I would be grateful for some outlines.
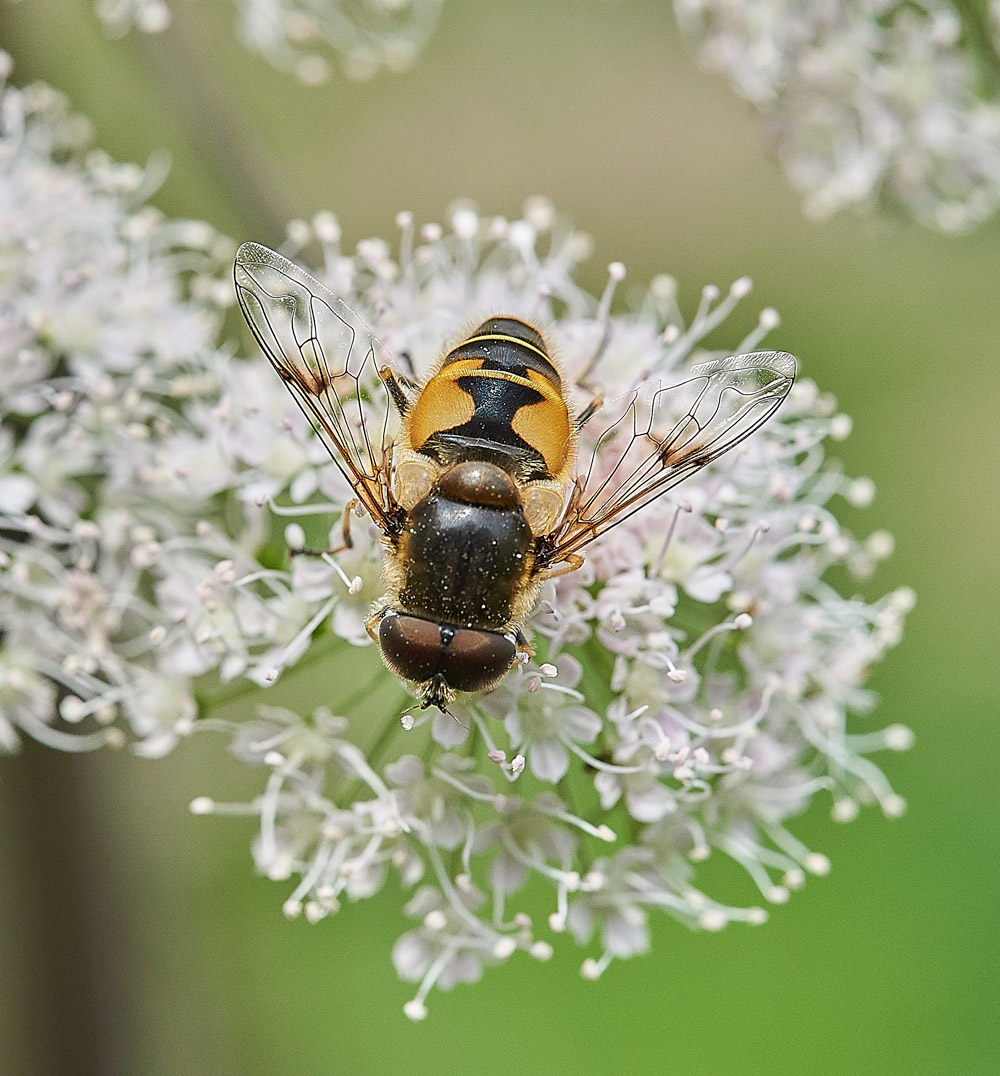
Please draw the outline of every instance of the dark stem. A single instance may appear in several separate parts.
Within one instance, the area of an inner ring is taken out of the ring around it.
[[[0,831],[7,888],[4,902],[10,943],[2,948],[16,1021],[9,1024],[14,1036],[0,1045],[0,1069],[21,1076],[77,1076],[84,1073],[118,1076],[134,1071],[133,1040],[128,1032],[137,1020],[130,938],[123,922],[121,880],[95,794],[101,760],[67,755],[27,740],[18,756],[4,759],[0,787],[3,822]]]

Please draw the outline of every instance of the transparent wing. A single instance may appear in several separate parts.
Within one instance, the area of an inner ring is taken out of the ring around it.
[[[234,268],[236,291],[244,315],[260,347],[318,433],[342,473],[377,523],[387,528],[394,505],[389,487],[389,396],[378,371],[390,363],[388,353],[365,324],[349,307],[303,270],[274,251],[252,242],[239,247]]]
[[[771,416],[791,389],[796,370],[795,358],[783,352],[759,352],[714,360],[695,366],[678,383],[651,382],[604,406],[590,422],[600,430],[587,470],[581,476],[560,525],[551,537],[545,560],[549,565],[563,560],[747,438]]]

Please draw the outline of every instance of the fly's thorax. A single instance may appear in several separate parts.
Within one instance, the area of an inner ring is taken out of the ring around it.
[[[500,467],[481,461],[464,461],[444,471],[426,497],[408,511],[397,544],[395,558],[403,573],[397,596],[402,609],[435,621],[494,631],[505,630],[533,573],[535,539],[522,509],[519,490],[511,476]]]
[[[392,491],[397,504],[408,512],[428,495],[447,471],[451,470],[429,456],[402,445],[397,445],[394,450],[394,461]],[[538,537],[552,533],[563,513],[569,483],[565,473],[556,478],[516,483],[520,506],[534,536]],[[465,480],[474,486],[478,481],[467,470]],[[468,461],[480,464],[486,461]]]
[[[482,508],[503,510],[513,513],[521,512],[521,500],[517,485],[509,474],[501,468],[489,462],[472,460],[458,463],[442,474],[436,485],[436,490],[439,495],[455,503]]]
[[[482,323],[469,338],[445,355],[422,389],[406,420],[400,444],[444,466],[469,459],[492,462],[524,482],[563,479],[574,461],[576,437],[564,396],[562,377],[538,330],[516,318],[496,317]]]

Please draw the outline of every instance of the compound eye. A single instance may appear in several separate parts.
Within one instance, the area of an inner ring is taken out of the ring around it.
[[[424,683],[440,675],[452,690],[474,692],[483,691],[494,685],[510,668],[516,657],[516,647],[511,640],[495,632],[453,627],[402,613],[386,615],[379,624],[379,642],[386,664],[402,679]]]
[[[483,691],[495,684],[510,668],[516,658],[516,647],[511,640],[498,633],[471,629],[457,629],[444,654],[446,680],[451,687],[460,691]]]
[[[439,625],[430,621],[406,615],[386,615],[379,624],[379,643],[386,662],[394,672],[403,679],[420,682],[429,680],[444,670],[445,651],[442,643]]]

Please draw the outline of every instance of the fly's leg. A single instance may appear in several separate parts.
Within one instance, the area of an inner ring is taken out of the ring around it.
[[[610,320],[605,319],[602,330],[602,334],[595,350],[576,378],[576,386],[594,392],[595,397],[600,394],[598,389],[589,381],[590,377],[603,357],[609,343],[611,334]]]
[[[606,348],[610,337],[610,324],[604,326],[601,338],[595,351],[576,378],[576,386],[592,394],[589,402],[574,420],[574,427],[576,431],[580,430],[600,408],[604,402],[603,390],[589,381],[590,376],[596,367]]]
[[[382,451],[381,458],[374,463],[373,483],[376,491],[375,496],[381,503],[390,507],[395,507],[395,501],[392,494],[390,475],[392,471],[392,465],[394,444],[394,440],[388,440]],[[357,514],[363,514],[362,510]]]
[[[596,389],[590,401],[587,405],[574,420],[574,427],[578,432],[600,408],[604,402],[604,395],[602,390]]]
[[[416,383],[403,378],[398,375],[388,366],[384,366],[378,372],[380,378],[385,385],[395,407],[401,417],[405,417],[412,406],[413,402],[407,390],[413,391],[416,387]]]
[[[360,502],[358,498],[352,498],[345,506],[342,517],[342,544],[336,547],[321,550],[305,548],[289,549],[289,556],[325,557],[338,554],[353,547],[353,540],[350,531],[350,523],[353,512]]]
[[[574,520],[577,515],[584,488],[586,483],[586,478],[585,474],[579,474],[575,479],[566,507],[563,513],[563,520],[570,521]]]
[[[409,351],[402,351],[399,356],[400,361],[405,365],[407,372],[406,382],[408,387],[413,388],[417,386],[419,379],[415,369],[412,357]]]
[[[567,555],[565,562],[555,567],[545,569],[540,572],[536,578],[542,581],[553,579],[568,574],[577,570],[584,564],[584,557],[578,554],[572,553]]]

